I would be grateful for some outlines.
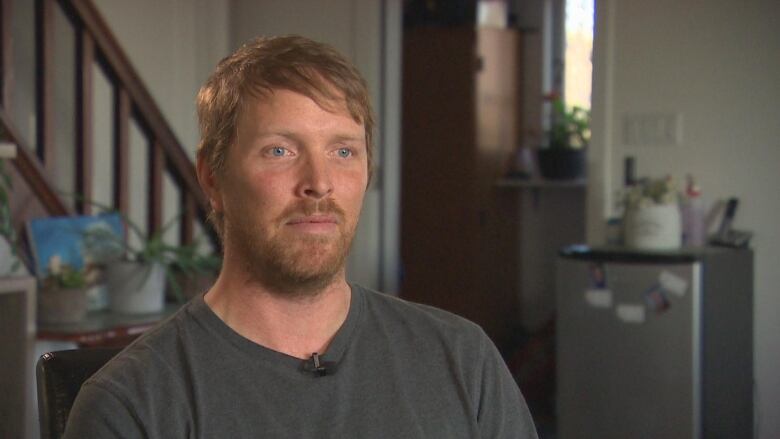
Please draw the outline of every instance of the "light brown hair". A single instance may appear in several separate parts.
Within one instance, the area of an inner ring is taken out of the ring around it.
[[[352,118],[365,127],[369,181],[373,170],[373,136],[374,120],[366,82],[354,66],[342,55],[330,46],[299,36],[282,36],[284,37],[257,38],[247,43],[219,63],[214,72],[201,88],[197,97],[197,109],[201,138],[198,148],[198,157],[205,162],[217,177],[224,168],[227,150],[235,141],[239,117],[248,99],[265,97],[275,89],[285,89],[305,95],[327,110],[335,110],[344,105]],[[211,212],[210,218],[218,233],[222,234],[223,222],[221,216]]]

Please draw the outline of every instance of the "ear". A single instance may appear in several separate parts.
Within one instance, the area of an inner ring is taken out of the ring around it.
[[[197,156],[196,169],[198,181],[208,200],[212,209],[216,212],[221,212],[223,204],[221,191],[220,191],[218,179],[211,167],[200,153]]]

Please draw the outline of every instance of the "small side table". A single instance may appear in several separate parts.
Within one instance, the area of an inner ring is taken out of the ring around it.
[[[161,313],[135,315],[121,314],[108,311],[97,311],[88,313],[86,318],[80,322],[65,324],[43,324],[38,326],[37,340],[74,342],[80,347],[106,347],[111,346],[120,347],[128,344],[140,335],[172,315],[180,308],[180,304],[169,304]]]

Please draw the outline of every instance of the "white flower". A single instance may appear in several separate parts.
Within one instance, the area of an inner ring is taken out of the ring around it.
[[[50,274],[55,275],[60,274],[62,270],[62,266],[61,257],[58,255],[54,255],[50,258],[48,266]]]
[[[655,203],[652,198],[648,197],[641,197],[637,205],[640,208],[646,208],[655,205]]]

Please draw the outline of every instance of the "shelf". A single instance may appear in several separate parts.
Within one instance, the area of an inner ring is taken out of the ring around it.
[[[554,188],[584,188],[586,185],[586,179],[568,180],[548,180],[537,178],[526,179],[516,178],[504,178],[495,182],[495,186],[501,188],[537,189]]]

